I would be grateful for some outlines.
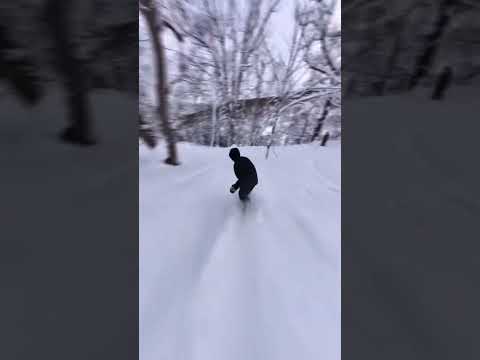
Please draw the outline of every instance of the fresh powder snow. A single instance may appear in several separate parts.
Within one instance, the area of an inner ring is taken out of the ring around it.
[[[229,194],[229,188],[236,180],[227,148],[207,147],[185,143],[179,144],[180,166],[175,167],[163,164],[166,154],[162,143],[152,151],[140,144],[139,153],[139,206],[140,264],[139,282],[140,354],[141,360],[246,360],[293,360],[339,360],[341,323],[341,150],[340,141],[332,140],[324,147],[314,144],[273,148],[266,160],[264,147],[240,147],[241,154],[251,159],[256,167],[260,181],[251,194],[251,200],[244,210],[237,194]]]

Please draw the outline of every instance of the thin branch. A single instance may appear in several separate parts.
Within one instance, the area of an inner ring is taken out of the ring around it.
[[[163,24],[173,32],[179,42],[183,42],[184,40],[182,35],[177,31],[175,27],[171,25],[168,21],[164,20],[163,19]]]

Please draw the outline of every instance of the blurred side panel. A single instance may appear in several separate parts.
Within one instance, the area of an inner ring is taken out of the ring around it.
[[[480,350],[476,336],[479,320],[480,290],[478,286],[478,221],[480,214],[479,173],[477,148],[479,129],[480,50],[478,18],[480,14],[480,6],[474,2],[459,0],[425,1],[372,1],[342,0],[342,89],[343,93],[342,204],[342,359],[479,359]]]
[[[0,359],[136,359],[138,355],[138,2],[125,0],[116,1],[28,0],[2,3],[0,9],[0,271],[1,294]]]

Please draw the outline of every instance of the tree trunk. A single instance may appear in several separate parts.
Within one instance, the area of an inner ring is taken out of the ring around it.
[[[154,133],[151,128],[149,128],[147,123],[143,119],[141,115],[139,113],[139,135],[142,140],[146,143],[149,148],[154,148],[157,144],[157,140]]]
[[[235,144],[236,134],[235,135],[235,130],[234,119],[230,119],[229,126],[230,137],[229,138],[229,146]]]
[[[154,50],[157,74],[156,90],[158,102],[156,112],[159,117],[163,134],[164,134],[167,144],[167,150],[168,156],[164,163],[172,165],[179,165],[176,144],[173,130],[169,123],[168,100],[168,87],[166,75],[166,62],[163,44],[161,35],[162,27],[162,23],[159,19],[156,12],[157,11],[153,1],[148,2],[149,8],[142,8],[152,40]]]
[[[329,134],[328,132],[324,134],[322,138],[321,145],[321,146],[325,146],[329,138]]]
[[[273,145],[276,128],[277,124],[279,120],[280,115],[277,108],[275,115],[274,114],[275,120],[272,127],[272,128],[269,141],[267,145],[266,158],[267,159],[268,159],[270,148]]]
[[[426,39],[426,43],[424,48],[417,59],[413,74],[409,83],[409,90],[413,90],[427,74],[429,68],[433,65],[434,59],[440,44],[440,41],[448,26],[450,21],[450,14],[449,14],[453,7],[455,2],[454,0],[443,0],[439,5],[438,14],[431,34]]]
[[[314,132],[311,139],[311,142],[315,141],[315,140],[319,135],[323,125],[323,123],[326,118],[327,117],[331,107],[331,100],[329,99],[327,99],[320,118],[319,117],[318,123],[314,130]]]
[[[444,98],[446,90],[448,89],[451,84],[453,73],[450,67],[449,68],[448,66],[443,69],[442,73],[438,76],[432,96],[433,101],[434,100],[441,100]]]
[[[391,30],[395,37],[394,38],[393,43],[390,54],[387,59],[385,72],[383,77],[381,81],[379,92],[383,96],[387,90],[389,80],[391,80],[393,74],[393,70],[397,61],[398,56],[400,52],[401,37],[402,35],[401,31],[402,31],[402,22],[395,22],[392,26]]]
[[[309,120],[308,115],[305,120],[304,125],[303,127],[301,136],[298,142],[298,144],[303,143],[301,142],[305,141],[306,136],[306,132],[309,124]]]
[[[356,83],[353,75],[346,81],[347,84],[344,91],[344,97],[347,98],[354,94],[355,89],[356,87]],[[342,92],[344,88],[345,87],[342,87]]]
[[[32,105],[36,104],[43,94],[43,90],[41,78],[37,73],[36,65],[33,58],[32,59],[27,56],[20,58],[12,58],[8,56],[8,50],[22,49],[22,46],[16,42],[8,32],[7,27],[0,23],[0,79],[5,79],[17,93],[27,104]]]
[[[67,92],[67,102],[69,110],[71,124],[63,133],[61,137],[65,141],[80,145],[90,145],[96,143],[93,137],[88,98],[88,90],[85,80],[85,76],[82,72],[82,64],[75,56],[72,44],[72,34],[68,31],[71,28],[68,16],[70,7],[73,3],[69,0],[50,0],[47,4],[46,13],[48,23],[52,32],[55,43],[57,53],[58,67],[65,81],[65,85]]]
[[[271,145],[270,143],[268,146],[267,144],[266,159],[268,159],[270,149]]]
[[[216,133],[217,121],[217,78],[215,75],[212,87],[213,97],[212,101],[211,120],[211,133],[210,146],[213,147],[215,146]]]

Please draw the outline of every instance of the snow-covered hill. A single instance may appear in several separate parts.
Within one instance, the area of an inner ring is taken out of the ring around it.
[[[260,182],[252,194],[249,206],[244,213],[237,195],[227,191],[235,180],[227,149],[202,147],[184,143],[179,146],[182,166],[172,167],[163,164],[163,146],[151,151],[141,146],[139,151],[140,317],[140,355],[142,360],[158,359],[219,360],[292,360],[340,360],[341,303],[340,178],[340,142],[332,141],[326,147],[307,145],[276,148],[268,160],[264,157],[265,148],[256,147],[241,148],[242,155],[249,157],[257,167]]]

